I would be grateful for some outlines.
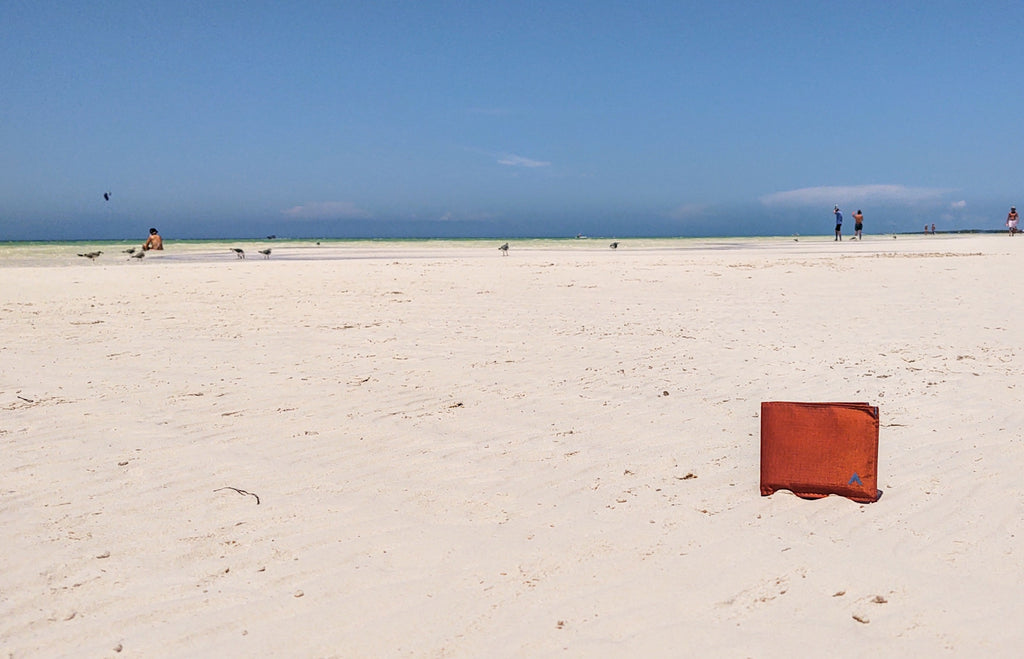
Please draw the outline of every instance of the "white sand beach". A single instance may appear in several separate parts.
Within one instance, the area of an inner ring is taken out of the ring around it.
[[[0,247],[0,481],[0,648],[6,656],[573,657],[713,657],[1018,656],[1024,643],[1024,358],[1020,280],[1024,237],[937,235],[833,242],[831,237],[648,241],[512,241],[507,257],[495,248],[504,241],[305,245],[275,244],[269,260],[244,243],[248,259],[236,259],[226,246],[175,248],[135,261],[111,246],[94,263],[66,249]],[[759,405],[768,400],[863,401],[880,407],[879,502],[759,495]]]

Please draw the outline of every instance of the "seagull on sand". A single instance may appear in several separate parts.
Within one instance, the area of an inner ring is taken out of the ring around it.
[[[617,249],[618,245],[619,247],[619,242],[613,242],[608,246],[612,249]]]
[[[271,248],[266,248],[268,249],[259,250],[259,253],[263,254],[265,259],[269,259],[269,257],[271,253]]]
[[[102,251],[94,251],[96,252],[80,253],[77,256],[89,258],[91,260],[95,259],[102,254]]]
[[[244,250],[243,250],[239,248],[230,248],[232,252],[233,251],[234,251],[239,259],[244,259],[245,255]]]
[[[134,259],[138,259],[140,260],[145,256],[145,252],[141,251],[137,253],[133,253],[130,258]]]
[[[123,251],[127,254],[132,254],[135,252],[135,248],[133,247],[131,247]]]
[[[507,256],[509,248],[509,244],[506,242],[498,248],[503,254],[503,256]]]

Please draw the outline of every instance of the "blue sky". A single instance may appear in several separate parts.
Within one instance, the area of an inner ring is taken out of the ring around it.
[[[916,231],[933,222],[940,228],[999,228],[1021,189],[1024,5],[1018,2],[429,2],[63,2],[0,0],[0,239],[140,238],[154,225],[167,237],[352,236],[786,235],[831,233],[833,204],[864,211],[867,232]]]

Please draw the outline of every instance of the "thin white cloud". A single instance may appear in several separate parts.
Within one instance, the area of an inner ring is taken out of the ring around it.
[[[551,162],[536,160],[512,154],[499,155],[498,164],[509,166],[519,167],[534,168],[547,167],[551,166]]]
[[[282,211],[283,215],[296,219],[367,219],[371,214],[349,202],[337,201],[329,201],[327,202],[309,202]]]
[[[820,186],[773,193],[761,197],[759,201],[768,206],[816,206],[855,203],[859,204],[869,202],[895,204],[912,204],[937,200],[950,191],[946,189],[913,187],[901,185],[880,185],[841,186]]]
[[[959,201],[955,201],[951,203],[951,208],[956,209],[962,209],[966,208],[967,204],[965,200],[961,200]]]

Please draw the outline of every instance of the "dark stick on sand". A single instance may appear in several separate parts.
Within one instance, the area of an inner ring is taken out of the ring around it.
[[[242,495],[250,495],[255,497],[258,506],[260,502],[259,496],[254,493],[249,492],[241,489],[229,486],[224,487],[215,489],[214,492],[220,491],[225,489],[229,489],[237,492]]]

